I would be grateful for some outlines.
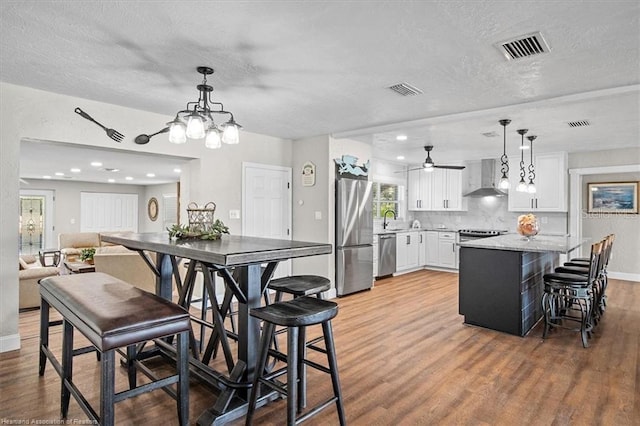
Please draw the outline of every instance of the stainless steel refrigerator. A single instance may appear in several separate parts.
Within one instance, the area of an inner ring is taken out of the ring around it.
[[[372,183],[365,180],[343,178],[336,181],[336,283],[337,295],[341,296],[371,288],[373,280],[373,238]]]

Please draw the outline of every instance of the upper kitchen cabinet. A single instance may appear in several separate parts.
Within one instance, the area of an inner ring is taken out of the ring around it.
[[[408,209],[414,211],[448,211],[463,210],[462,195],[462,170],[439,169],[437,168],[430,172],[426,172],[420,169],[409,171],[408,176]]]
[[[520,180],[519,158],[509,158],[510,170],[510,188],[508,196],[508,205],[509,211],[520,212],[540,211],[545,212],[567,212],[567,154],[563,153],[547,153],[534,155],[536,193],[518,192],[516,188]],[[528,183],[528,170],[525,179]],[[525,161],[527,169],[530,162]]]
[[[423,169],[418,169],[408,171],[408,201],[407,199],[408,210],[419,211],[431,210],[433,191],[433,185],[431,177],[431,173],[426,173]]]
[[[431,173],[433,176],[433,195],[432,210],[462,210],[462,170],[442,169],[437,168]]]

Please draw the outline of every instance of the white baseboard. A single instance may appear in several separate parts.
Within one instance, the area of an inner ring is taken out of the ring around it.
[[[617,272],[609,271],[608,273],[608,277],[614,279],[618,279],[622,280],[640,282],[640,274]]]
[[[325,300],[334,299],[337,297],[337,291],[335,287],[331,287],[328,291],[324,293],[324,297],[323,297]]]
[[[12,351],[20,349],[20,334],[12,334],[14,335],[2,336],[0,338],[0,353]]]

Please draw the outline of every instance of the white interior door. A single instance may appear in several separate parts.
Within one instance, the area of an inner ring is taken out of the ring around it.
[[[242,234],[248,236],[263,237],[281,239],[291,239],[291,168],[251,163],[243,163],[243,193],[242,216]],[[291,269],[291,260],[280,263],[273,277],[289,276]]]

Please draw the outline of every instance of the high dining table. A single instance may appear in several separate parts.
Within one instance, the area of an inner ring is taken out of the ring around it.
[[[295,258],[328,254],[332,253],[332,245],[323,243],[230,235],[222,235],[219,240],[183,239],[171,239],[167,232],[157,233],[128,233],[103,235],[102,239],[107,242],[121,245],[139,253],[156,276],[156,293],[167,300],[172,300],[172,284],[174,277],[180,294],[184,293],[177,268],[180,259],[188,259],[193,266],[198,262],[204,267],[219,271],[238,300],[237,363],[231,372],[221,374],[201,362],[196,353],[190,363],[197,376],[213,384],[217,383],[220,391],[212,406],[200,415],[197,421],[198,425],[215,425],[224,424],[246,414],[248,394],[248,385],[253,380],[260,335],[260,322],[248,314],[250,310],[261,305],[262,293],[279,261]],[[263,398],[263,404],[274,398],[273,394]],[[155,260],[149,257],[148,252],[155,252]],[[230,273],[235,268],[235,275]],[[188,299],[185,304],[188,309]]]

